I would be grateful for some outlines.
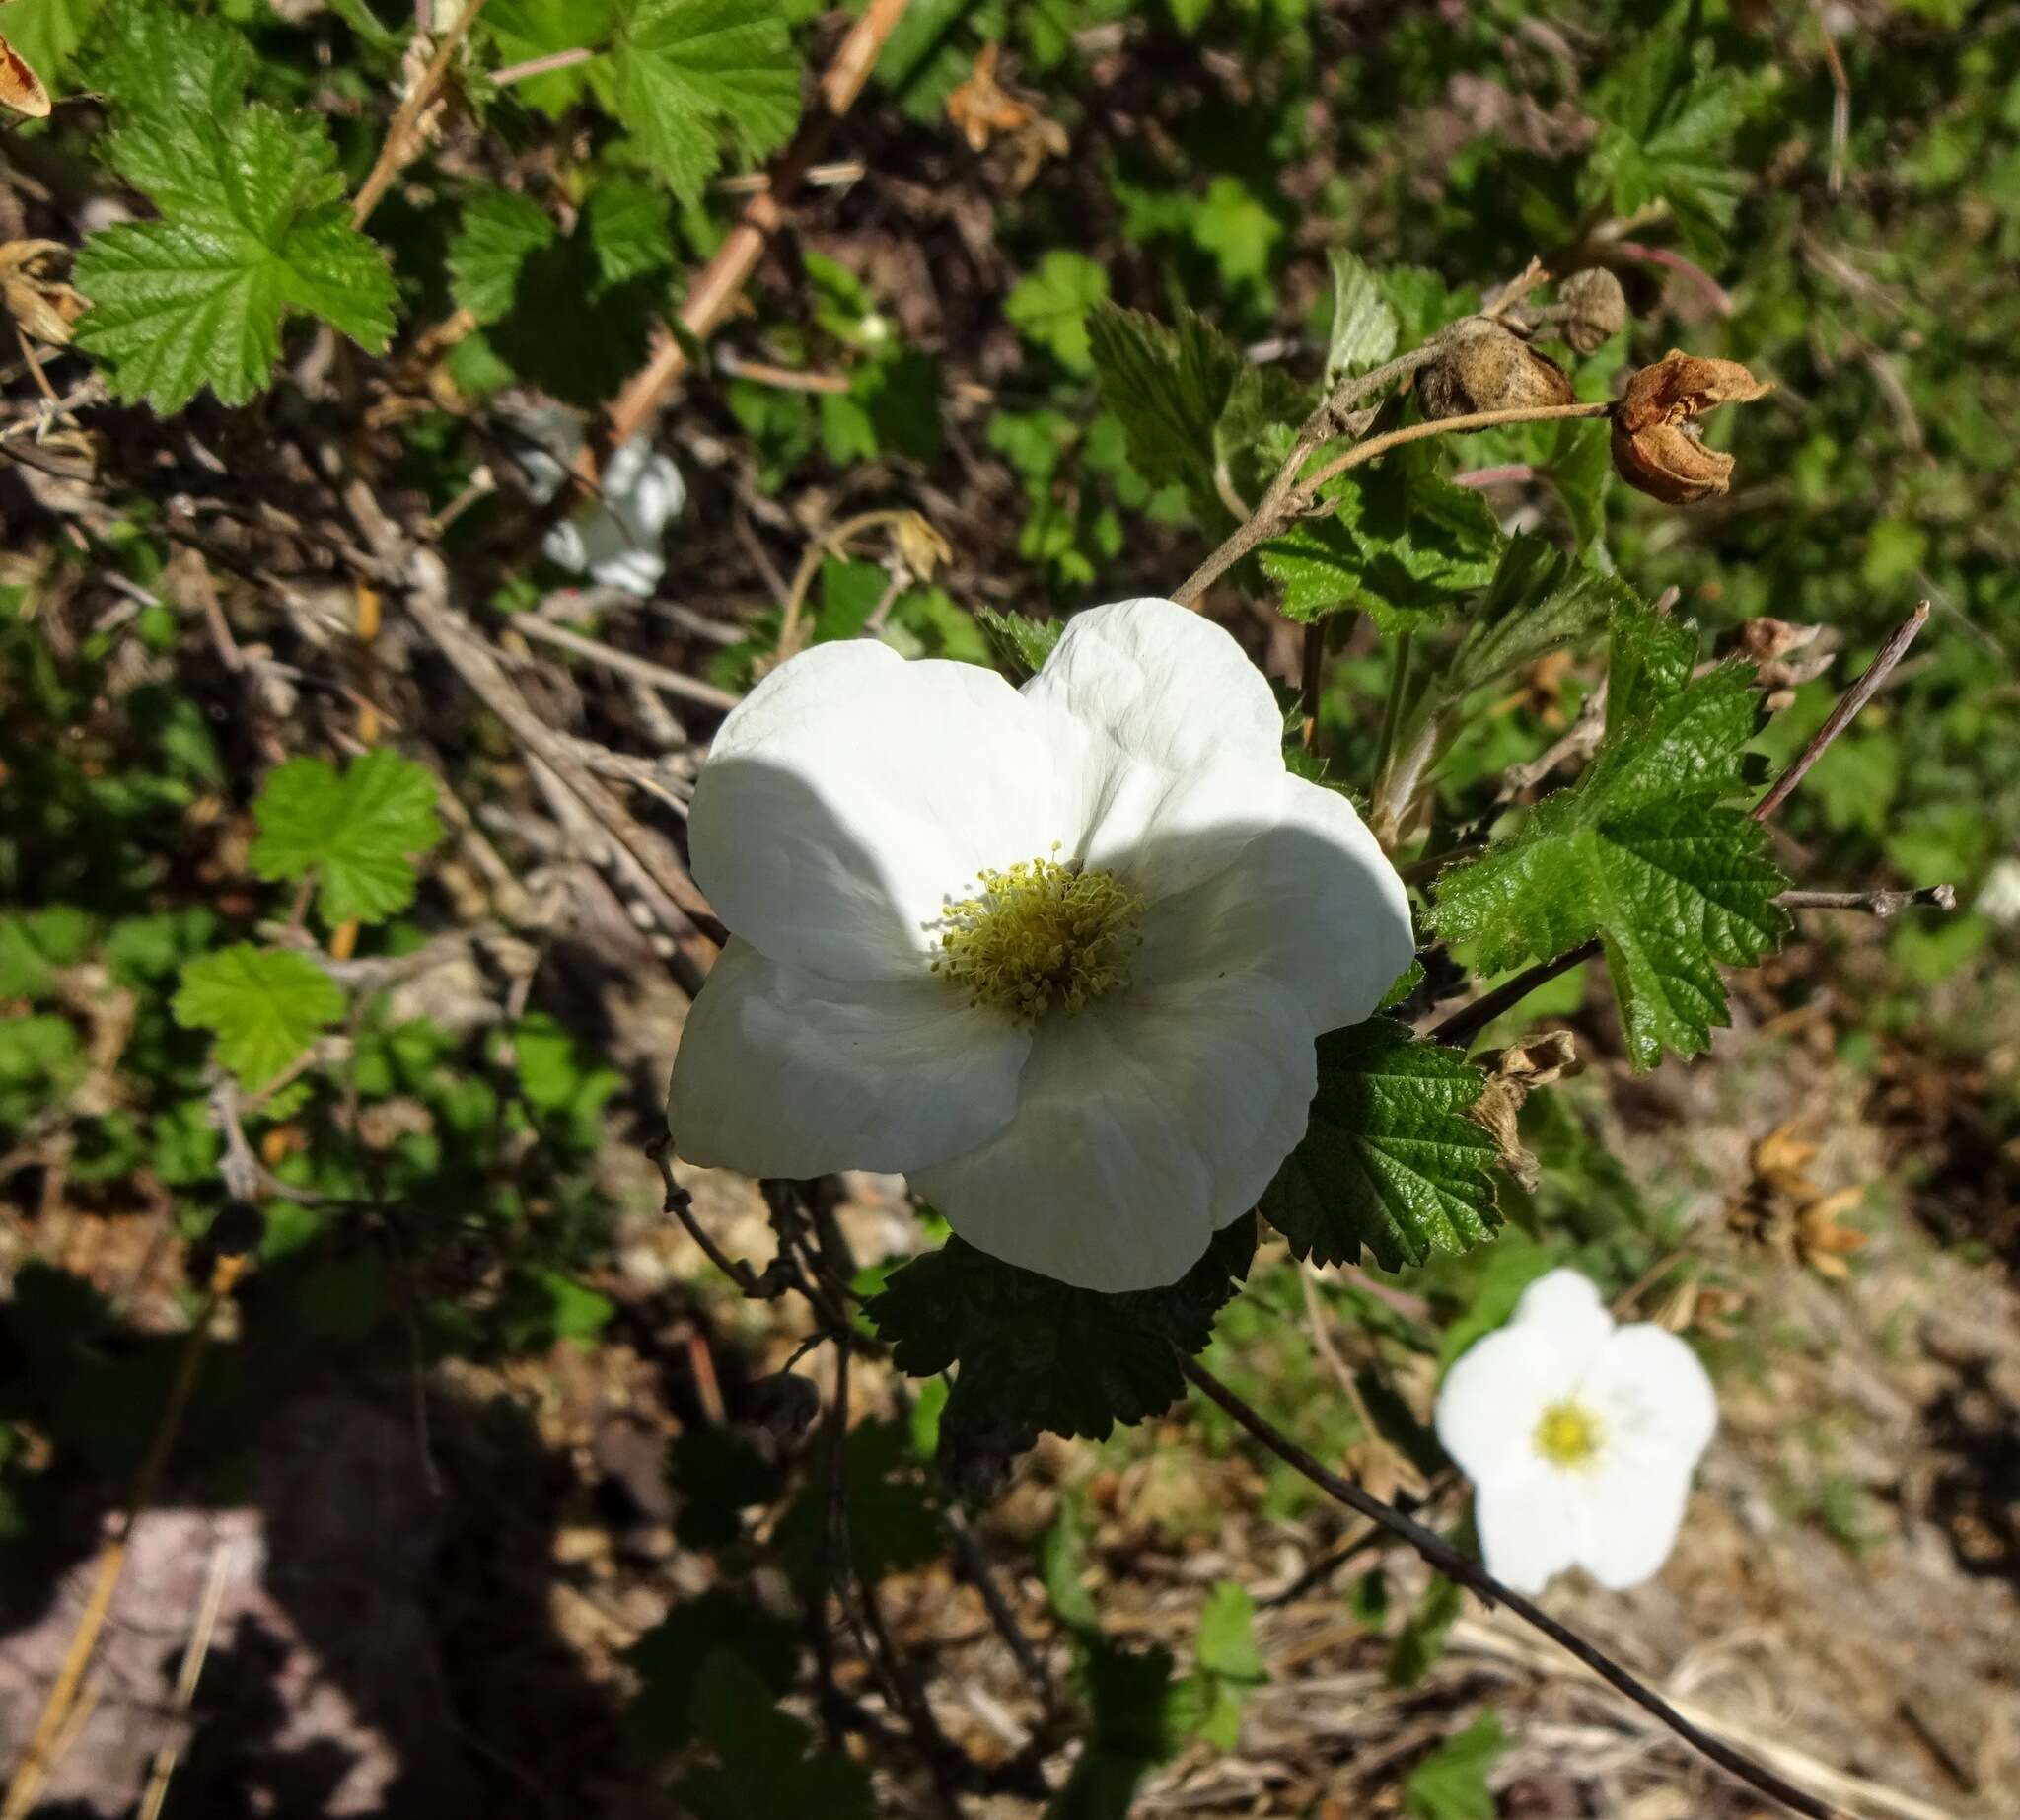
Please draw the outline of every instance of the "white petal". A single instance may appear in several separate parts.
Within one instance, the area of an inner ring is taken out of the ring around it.
[[[1528,1284],[1515,1308],[1511,1324],[1544,1336],[1572,1368],[1581,1374],[1615,1333],[1615,1325],[1593,1282],[1574,1270],[1556,1269]]]
[[[1648,1457],[1635,1448],[1609,1449],[1600,1466],[1578,1490],[1575,1550],[1577,1563],[1608,1590],[1621,1591],[1642,1583],[1658,1572],[1673,1549],[1688,1498],[1691,1469],[1665,1457]]]
[[[1187,771],[1227,760],[1280,767],[1283,719],[1266,681],[1227,631],[1168,599],[1140,598],[1088,610],[1073,617],[1040,673],[1025,686],[1025,692],[1098,728],[1121,750],[1166,771]]]
[[[1579,1535],[1577,1491],[1560,1475],[1538,1469],[1479,1484],[1476,1503],[1476,1519],[1482,1557],[1489,1571],[1518,1592],[1539,1593],[1552,1576],[1572,1565]]]
[[[1652,1324],[1638,1323],[1616,1330],[1598,1350],[1589,1368],[1582,1393],[1600,1417],[1606,1433],[1619,1436],[1646,1458],[1667,1457],[1688,1474],[1710,1441],[1718,1420],[1715,1393],[1701,1362],[1684,1340]]]
[[[1079,1286],[1111,1292],[1169,1284],[1197,1261],[1215,1230],[1248,1210],[1304,1129],[1317,1080],[1310,1021],[1289,992],[1254,977],[1145,987],[1099,1001],[1073,1019],[1047,1019],[1039,1029],[1011,1125],[978,1149],[911,1174],[912,1184],[968,1241],[1005,1261]]]
[[[1053,793],[1053,748],[1083,743],[1086,736],[1022,698],[998,675],[976,666],[937,660],[907,663],[874,640],[820,644],[781,665],[726,719],[698,780],[688,825],[694,876],[727,925],[773,957],[841,978],[911,977],[935,944],[929,927],[949,901],[972,893],[977,872],[1039,857],[1075,835]]]
[[[669,1127],[680,1154],[692,1162],[758,1175],[805,1178],[849,1168],[900,1172],[974,1146],[1011,1119],[1031,1037],[1002,1017],[971,1008],[938,979],[839,983],[772,960],[734,938],[719,956],[684,1026],[669,1093]]]
[[[1272,822],[1213,878],[1158,903],[1145,920],[1145,941],[1136,963],[1138,978],[1154,981],[1247,969],[1262,972],[1300,994],[1319,1033],[1359,1022],[1372,1014],[1412,958],[1413,933],[1407,892],[1396,871],[1345,796],[1280,771],[1256,789]]]
[[[1434,1420],[1442,1446],[1482,1491],[1513,1478],[1525,1478],[1543,1464],[1534,1443],[1535,1429],[1549,1406],[1572,1396],[1579,1387],[1587,1361],[1585,1354],[1567,1352],[1545,1331],[1517,1323],[1500,1329],[1476,1342],[1448,1370],[1438,1395]]]

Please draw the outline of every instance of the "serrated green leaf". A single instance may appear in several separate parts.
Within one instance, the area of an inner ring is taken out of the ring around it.
[[[1544,468],[1570,524],[1575,543],[1581,551],[1599,542],[1605,530],[1605,500],[1613,478],[1610,426],[1604,421],[1566,421],[1555,425],[1554,445]]]
[[[715,1587],[675,1605],[664,1619],[624,1653],[640,1685],[623,1717],[626,1740],[649,1756],[665,1756],[685,1746],[691,1739],[697,1708],[713,1661],[719,1656],[738,1660],[774,1704],[791,1689],[800,1653],[794,1627],[729,1590]]]
[[[1185,1390],[1172,1347],[1195,1353],[1207,1344],[1215,1313],[1234,1291],[1254,1249],[1253,1222],[1241,1219],[1221,1233],[1186,1277],[1165,1288],[1109,1295],[1077,1288],[998,1261],[955,1236],[940,1251],[913,1260],[895,1272],[866,1308],[902,1371],[920,1377],[961,1366],[942,1425],[974,1431],[1046,1430],[1102,1439],[1117,1421],[1129,1425],[1170,1406]]]
[[[160,220],[123,223],[92,235],[76,256],[74,280],[93,306],[76,327],[77,344],[107,364],[111,388],[124,399],[146,400],[162,415],[179,409],[206,385],[226,403],[243,402],[265,385],[279,354],[281,321],[294,310],[314,314],[376,353],[385,350],[393,328],[393,280],[379,248],[351,227],[332,148],[319,122],[291,119],[255,103],[214,118],[193,114],[144,119],[112,136],[106,155],[121,175],[151,195],[164,212]]]
[[[893,1420],[863,1420],[848,1435],[843,1475],[850,1569],[864,1584],[920,1565],[940,1555],[945,1544],[934,1492],[911,1448],[908,1425]],[[810,1477],[774,1531],[773,1548],[796,1585],[812,1599],[839,1568],[831,1556],[830,1481],[826,1471]]]
[[[81,67],[91,86],[110,98],[122,121],[169,120],[185,117],[223,118],[240,105],[256,65],[256,52],[246,36],[225,22],[148,0],[114,0],[104,11],[87,44]]]
[[[1267,277],[1271,249],[1283,233],[1283,225],[1241,179],[1225,174],[1214,177],[1191,218],[1190,235],[1195,244],[1215,258],[1223,282],[1231,288]]]
[[[675,1786],[680,1806],[702,1820],[752,1820],[756,1816],[821,1816],[823,1820],[877,1820],[867,1773],[839,1752],[816,1749],[810,1728],[780,1709],[775,1691],[738,1649],[718,1647],[707,1656],[693,1708],[695,1729],[715,1761],[687,1772]]]
[[[1064,629],[1063,621],[1034,619],[1020,614],[999,612],[979,604],[974,610],[975,619],[981,625],[999,656],[1014,670],[1025,676],[1035,675],[1044,665]]]
[[[54,991],[56,971],[83,959],[95,926],[89,913],[73,906],[52,906],[34,911],[0,913],[0,998],[40,998]]]
[[[480,324],[496,323],[512,308],[520,273],[528,258],[559,238],[555,222],[527,195],[493,187],[478,192],[465,201],[456,233],[448,248],[447,262],[452,298],[460,308],[469,310]]]
[[[1185,1728],[1224,1752],[1237,1748],[1241,1715],[1249,1691],[1269,1679],[1254,1638],[1255,1601],[1237,1581],[1218,1580],[1202,1606],[1195,1644],[1195,1667],[1185,1686],[1190,1711]]]
[[[1400,458],[1343,477],[1327,490],[1336,507],[1331,516],[1304,520],[1258,551],[1263,571],[1285,588],[1282,610],[1286,617],[1305,622],[1350,607],[1369,614],[1386,633],[1433,627],[1453,602],[1487,586],[1493,577],[1502,541],[1492,510],[1476,490],[1453,485],[1422,464]]]
[[[1746,667],[1730,664],[1678,688],[1675,677],[1688,673],[1695,637],[1646,613],[1617,615],[1615,651],[1622,700],[1591,765],[1575,785],[1544,800],[1520,834],[1440,877],[1432,920],[1441,936],[1474,943],[1476,965],[1489,973],[1565,953],[1596,935],[1603,939],[1634,1066],[1652,1068],[1664,1049],[1686,1056],[1700,1052],[1727,1013],[1719,965],[1752,965],[1778,946],[1790,924],[1773,898],[1786,882],[1767,854],[1765,830],[1742,812],[1719,805],[1745,785],[1745,752],[1759,714]]]
[[[613,32],[616,12],[615,0],[490,0],[474,30],[490,43],[494,69],[530,62],[571,49],[600,49],[608,43]],[[507,91],[516,100],[556,119],[581,99],[590,81],[590,67],[578,64],[514,82]]]
[[[790,46],[784,15],[775,0],[618,0],[616,33],[611,51],[612,90],[616,111],[656,170],[684,202],[695,203],[720,161],[720,140],[726,135],[756,159],[778,149],[792,134],[799,114],[799,69]]]
[[[1152,484],[1183,484],[1211,523],[1226,516],[1215,487],[1212,463],[1216,429],[1232,396],[1241,364],[1237,351],[1217,331],[1191,311],[1181,311],[1174,329],[1141,313],[1104,302],[1091,309],[1087,321],[1091,351],[1105,401],[1123,426],[1132,461]]]
[[[1412,1770],[1404,1786],[1404,1807],[1412,1820],[1494,1820],[1498,1808],[1487,1784],[1487,1774],[1511,1743],[1496,1715],[1487,1710],[1463,1731],[1444,1742]]]
[[[1508,676],[1552,651],[1598,632],[1622,614],[1641,611],[1637,596],[1621,580],[1579,563],[1541,538],[1521,533],[1505,546],[1491,585],[1446,669],[1446,687],[1455,692],[1467,692]]]
[[[890,576],[876,563],[850,561],[830,557],[823,561],[820,580],[821,602],[815,618],[811,642],[820,643],[859,636],[890,585]]]
[[[1108,273],[1096,261],[1074,252],[1055,250],[1047,253],[1038,268],[1018,282],[1004,301],[1004,316],[1029,338],[1053,354],[1068,371],[1085,374],[1094,368],[1086,320],[1089,310],[1109,297]]]
[[[297,1058],[323,1030],[344,1014],[344,994],[312,961],[294,952],[264,950],[243,943],[188,963],[172,1005],[173,1016],[182,1027],[208,1029],[216,1035],[218,1056],[249,1090],[262,1086]]]
[[[1497,1150],[1491,1137],[1465,1114],[1483,1088],[1484,1074],[1451,1050],[1418,1038],[1395,1020],[1380,1017],[1319,1038],[1319,1082],[1306,1134],[1281,1167],[1260,1203],[1263,1217],[1287,1239],[1294,1254],[1318,1264],[1353,1263],[1365,1247],[1385,1269],[1423,1263],[1435,1253],[1459,1253],[1488,1238],[1497,1224],[1492,1175]]]
[[[1354,376],[1388,360],[1396,351],[1399,328],[1397,316],[1369,268],[1357,255],[1343,249],[1335,249],[1329,256],[1334,284],[1334,307],[1323,385],[1329,396],[1342,379]]]
[[[434,810],[437,786],[429,770],[387,748],[355,758],[341,777],[327,762],[307,756],[289,760],[270,773],[253,810],[261,830],[249,851],[250,864],[261,878],[278,882],[318,874],[320,913],[331,926],[353,917],[380,921],[411,902],[417,880],[409,856],[426,850],[442,837]]]

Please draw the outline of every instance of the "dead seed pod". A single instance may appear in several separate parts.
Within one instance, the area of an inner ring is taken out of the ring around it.
[[[1616,274],[1603,267],[1588,267],[1572,273],[1557,288],[1557,301],[1548,317],[1565,340],[1580,355],[1591,354],[1624,327],[1629,317],[1623,291]]]
[[[1485,318],[1469,318],[1448,331],[1437,357],[1422,370],[1416,386],[1425,416],[1433,420],[1484,412],[1546,408],[1575,402],[1574,387],[1564,370],[1500,324]]]
[[[1612,450],[1616,472],[1631,485],[1669,504],[1687,504],[1728,492],[1734,464],[1732,456],[1705,447],[1695,418],[1718,405],[1756,400],[1772,389],[1735,361],[1691,356],[1673,348],[1662,360],[1634,373],[1613,417]]]

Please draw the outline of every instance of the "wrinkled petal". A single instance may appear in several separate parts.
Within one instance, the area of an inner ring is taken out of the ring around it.
[[[1625,1590],[1655,1576],[1673,1550],[1688,1499],[1691,1468],[1668,1457],[1650,1457],[1645,1450],[1627,1447],[1610,1451],[1588,1482],[1578,1488],[1576,1560],[1602,1586],[1615,1591]]]
[[[1167,599],[1139,598],[1084,611],[1072,618],[1040,673],[1025,685],[1025,693],[1096,728],[1120,750],[1165,771],[1191,771],[1226,761],[1281,766],[1282,717],[1266,681],[1223,628]]]
[[[912,1184],[969,1242],[1007,1262],[1079,1286],[1111,1292],[1169,1284],[1197,1261],[1215,1230],[1247,1211],[1303,1132],[1317,1077],[1310,1020],[1289,992],[1252,976],[1143,986],[1039,1028],[1010,1126],[982,1146],[911,1175]]]
[[[725,721],[697,783],[688,823],[693,874],[724,922],[771,957],[844,979],[913,977],[936,943],[931,927],[948,902],[971,894],[977,872],[1045,855],[1078,835],[1057,805],[1052,759],[1086,737],[1019,696],[998,675],[977,666],[935,660],[908,663],[875,640],[820,644],[779,666]]]
[[[1530,1594],[1540,1593],[1551,1577],[1573,1565],[1580,1534],[1580,1511],[1575,1487],[1540,1466],[1536,1470],[1479,1483],[1476,1502],[1476,1519],[1482,1557],[1490,1572],[1517,1591]]]
[[[1317,1033],[1358,1023],[1372,1014],[1413,957],[1413,933],[1407,892],[1396,871],[1345,796],[1281,772],[1258,790],[1273,811],[1273,825],[1245,845],[1231,865],[1200,885],[1164,899],[1147,914],[1135,975],[1150,982],[1243,970],[1259,971],[1301,995]]]
[[[998,1016],[971,1008],[939,980],[839,982],[769,959],[746,942],[733,939],[718,958],[684,1026],[669,1093],[668,1124],[679,1153],[688,1161],[752,1175],[804,1178],[848,1168],[902,1172],[972,1147],[1001,1129],[1016,1110],[1018,1081],[1031,1046],[1030,1034]]]
[[[1545,1274],[1526,1287],[1514,1310],[1510,1326],[1535,1329],[1562,1355],[1567,1369],[1579,1378],[1615,1333],[1615,1324],[1592,1281],[1574,1270],[1560,1269]]]
[[[1583,1393],[1611,1434],[1649,1457],[1667,1456],[1687,1474],[1705,1450],[1717,1426],[1715,1392],[1700,1360],[1685,1341],[1655,1325],[1639,1323],[1616,1330],[1598,1349],[1587,1372]]]
[[[1441,1444],[1466,1473],[1482,1487],[1513,1474],[1524,1475],[1543,1465],[1535,1444],[1535,1429],[1549,1406],[1569,1397],[1578,1389],[1585,1365],[1585,1355],[1567,1355],[1549,1333],[1517,1323],[1500,1329],[1474,1344],[1448,1370],[1436,1400],[1435,1424]]]

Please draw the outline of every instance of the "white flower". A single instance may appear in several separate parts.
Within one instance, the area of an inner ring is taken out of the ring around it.
[[[613,452],[601,476],[598,499],[577,516],[552,528],[542,542],[542,553],[557,565],[576,574],[587,573],[594,582],[645,600],[654,593],[666,569],[661,534],[685,505],[685,483],[675,462],[636,437]],[[579,422],[565,412],[548,408],[523,416],[519,427],[541,447],[522,454],[535,499],[542,503],[551,496],[583,443]]]
[[[985,668],[944,661],[905,662],[875,640],[820,644],[779,667],[726,719],[697,784],[688,827],[694,874],[733,935],[689,1014],[670,1086],[669,1125],[684,1156],[756,1175],[806,1177],[846,1168],[902,1172],[969,1242],[1011,1263],[1083,1286],[1116,1292],[1172,1282],[1198,1259],[1216,1229],[1246,1213],[1304,1131],[1316,1082],[1315,1036],[1370,1016],[1412,955],[1405,887],[1345,798],[1287,773],[1273,692],[1226,632],[1167,600],[1134,600],[1079,614],[1022,692]]]
[[[1653,1324],[1615,1325],[1592,1282],[1574,1271],[1552,1271],[1527,1287],[1508,1325],[1479,1342],[1450,1369],[1439,1395],[1435,1424],[1444,1447],[1476,1483],[1478,1531],[1488,1569],[1518,1591],[1536,1592],[1560,1569],[1579,1565],[1609,1590],[1623,1590],[1652,1576],[1667,1559],[1678,1533],[1694,1467],[1716,1429],[1716,1400],[1704,1369],[1685,1342]]]
[[[2001,858],[1990,869],[1977,897],[1975,907],[1984,916],[2001,927],[2020,927],[2020,858]]]

